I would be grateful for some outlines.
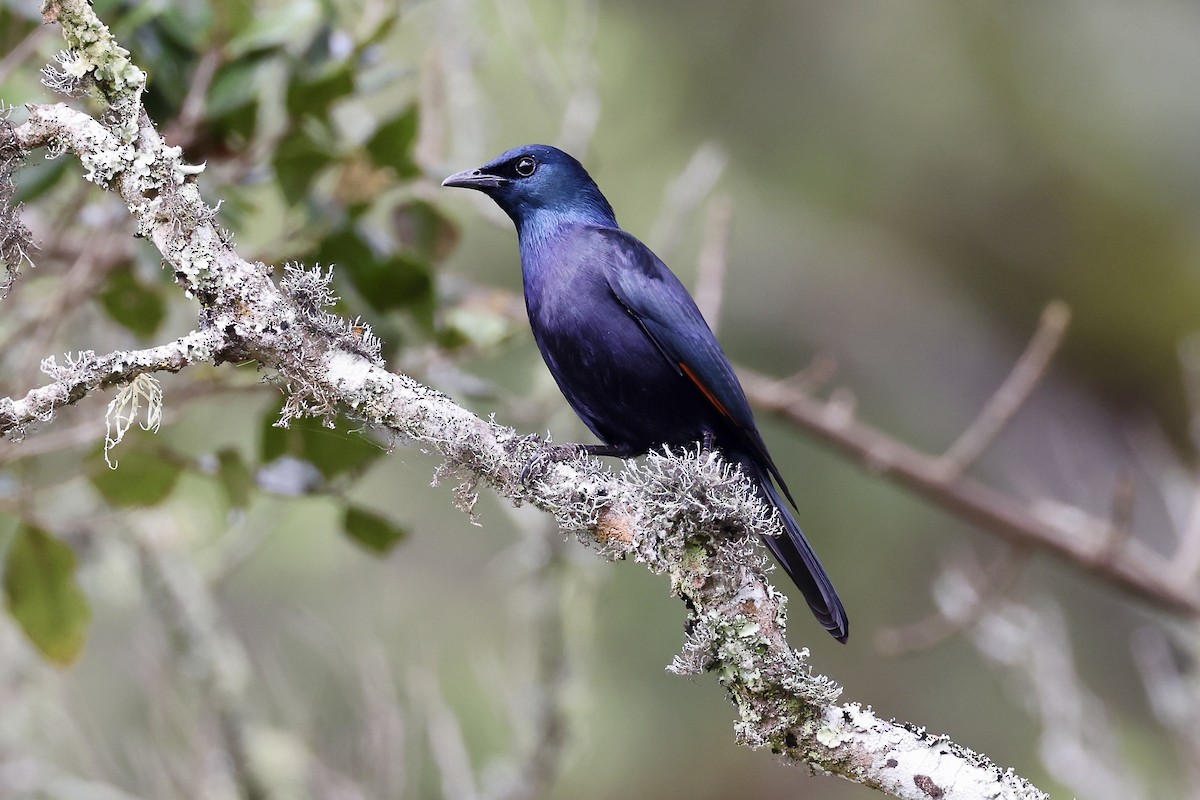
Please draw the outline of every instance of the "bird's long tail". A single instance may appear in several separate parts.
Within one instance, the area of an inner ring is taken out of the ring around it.
[[[816,619],[839,641],[846,642],[849,634],[848,618],[832,582],[769,476],[755,464],[743,461],[742,466],[755,480],[763,496],[779,513],[786,534],[780,536],[764,536],[764,541],[778,562],[802,593]]]

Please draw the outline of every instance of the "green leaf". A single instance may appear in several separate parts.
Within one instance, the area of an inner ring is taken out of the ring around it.
[[[343,517],[343,529],[349,537],[370,552],[380,556],[385,555],[408,536],[408,531],[401,526],[395,524],[379,514],[354,506],[348,506]]]
[[[147,109],[154,119],[169,120],[178,114],[186,93],[179,88],[188,86],[198,63],[207,29],[204,23],[189,23],[175,15],[163,14],[156,10],[148,11],[152,17],[134,29],[128,37],[122,37],[122,41],[129,41],[132,50],[144,56],[149,66],[147,88],[142,97]],[[144,8],[156,4],[139,4]]]
[[[84,643],[91,618],[90,606],[75,580],[76,559],[72,550],[38,527],[21,524],[6,551],[3,587],[6,607],[28,637],[47,659],[61,665],[69,664],[77,657]]]
[[[317,0],[290,0],[268,11],[258,14],[250,25],[239,31],[228,43],[227,49],[230,56],[236,58],[251,52],[285,47],[291,52],[301,52],[306,49],[322,24],[322,10]]]
[[[218,466],[217,477],[230,503],[233,508],[244,508],[249,504],[250,494],[254,484],[254,477],[249,467],[236,449],[232,448],[225,448],[218,452]]]
[[[415,254],[422,259],[435,262],[443,261],[455,247],[458,240],[458,228],[433,205],[423,200],[417,200],[400,205],[393,209],[391,216],[394,233],[402,248]]]
[[[375,29],[368,34],[357,44],[359,52],[368,47],[379,43],[392,31],[400,16],[398,4],[388,9],[385,16],[379,19],[379,23]]]
[[[326,148],[317,143],[305,130],[299,130],[292,133],[280,143],[274,161],[277,179],[284,194],[291,202],[296,203],[308,193],[309,187],[316,175],[333,161]]]
[[[367,293],[368,298],[375,301],[371,304],[382,312],[388,308],[407,307],[427,329],[431,327],[434,302],[434,284],[429,262],[405,253],[399,253],[367,270],[363,270],[355,280]]]
[[[291,420],[288,428],[275,427],[274,423],[278,418],[278,411],[264,414],[261,432],[260,462],[266,464],[285,454],[307,461],[315,466],[327,480],[342,474],[359,472],[383,454],[383,449],[377,444],[359,433],[326,428],[319,419],[303,418]]]
[[[261,65],[266,62],[259,58],[249,57],[222,65],[214,77],[208,92],[205,113],[209,119],[219,119],[236,110],[243,109],[255,103],[258,95],[258,76]]]
[[[112,319],[138,336],[145,338],[154,335],[166,315],[166,305],[157,287],[145,284],[139,280],[131,266],[127,265],[111,273],[100,296],[101,305]]]
[[[162,38],[177,47],[197,54],[206,49],[213,28],[214,16],[210,3],[178,4],[138,3],[129,5],[129,12],[121,21],[123,27],[139,28],[148,23],[152,23]]]
[[[381,256],[377,255],[353,227],[347,227],[323,240],[314,260],[319,263],[336,265],[336,280],[349,280],[362,298],[373,310],[380,312],[407,307],[413,307],[426,312],[433,304],[433,280],[428,262],[404,252]]]
[[[113,456],[119,463],[118,469],[109,469],[102,458],[98,458],[90,478],[92,484],[109,504],[116,507],[151,506],[159,503],[166,499],[174,488],[183,469],[179,463],[151,450],[122,447],[131,443],[132,436],[127,436],[123,445],[118,445]]]
[[[403,111],[400,115],[378,128],[366,145],[367,151],[379,165],[392,167],[400,178],[412,178],[420,175],[420,169],[413,158],[412,151],[416,141],[419,125],[418,107],[414,104]]]
[[[213,17],[213,36],[216,41],[209,46],[223,45],[233,35],[250,27],[263,10],[254,0],[211,0],[199,5]],[[203,13],[198,10],[190,8],[191,4],[168,4],[172,7],[188,8],[189,13]]]
[[[17,178],[17,189],[12,205],[18,205],[30,202],[38,198],[54,187],[63,176],[67,175],[70,162],[68,158],[61,156],[54,159],[31,159],[29,163],[23,166]]]
[[[333,103],[352,94],[355,88],[354,73],[350,64],[340,64],[312,80],[293,80],[287,88],[286,106],[289,117],[299,119],[305,116],[314,116],[322,119],[326,118]]]

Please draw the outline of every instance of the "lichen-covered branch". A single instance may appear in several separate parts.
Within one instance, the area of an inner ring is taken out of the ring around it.
[[[51,419],[56,408],[75,403],[94,391],[127,384],[140,375],[160,371],[176,372],[191,364],[212,360],[214,354],[220,350],[219,337],[213,330],[192,333],[169,344],[137,351],[120,351],[101,356],[89,351],[66,355],[61,365],[53,355],[43,360],[41,370],[53,379],[51,383],[31,390],[19,398],[0,398],[0,433],[19,437],[28,424]]]
[[[376,340],[365,326],[341,321],[324,311],[330,300],[327,274],[291,266],[277,285],[268,267],[241,259],[203,201],[178,148],[167,147],[137,101],[142,85],[129,77],[134,69],[83,0],[61,0],[47,5],[76,51],[62,62],[93,82],[110,108],[137,112],[103,123],[63,105],[32,105],[23,124],[2,123],[0,158],[25,158],[36,147],[70,151],[81,161],[88,179],[119,194],[137,223],[137,232],[159,248],[178,285],[201,305],[197,332],[163,347],[99,357],[87,353],[63,366],[48,364],[52,382],[16,400],[0,400],[0,430],[12,431],[92,392],[158,369],[178,369],[198,361],[253,360],[277,373],[290,389],[284,416],[348,414],[439,453],[446,460],[442,475],[460,478],[459,500],[469,507],[481,481],[515,502],[534,504],[609,558],[632,557],[670,578],[672,589],[688,607],[688,639],[671,669],[682,674],[715,673],[738,708],[737,736],[742,742],[906,798],[1045,797],[1027,782],[941,737],[879,718],[855,704],[837,705],[840,687],[809,669],[806,651],[792,649],[785,637],[785,600],[767,581],[755,533],[775,533],[775,521],[743,476],[711,453],[655,453],[615,475],[584,459],[555,463],[527,484],[518,477],[541,443],[460,408],[442,394],[383,368]]]

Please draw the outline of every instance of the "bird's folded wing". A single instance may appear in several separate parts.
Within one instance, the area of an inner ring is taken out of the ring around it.
[[[611,259],[607,273],[608,283],[615,296],[636,320],[671,365],[693,383],[721,415],[727,419],[748,450],[764,463],[790,501],[791,495],[768,452],[758,430],[743,390],[726,356],[688,291],[663,262],[639,240],[624,231],[606,228],[597,230],[610,242]]]

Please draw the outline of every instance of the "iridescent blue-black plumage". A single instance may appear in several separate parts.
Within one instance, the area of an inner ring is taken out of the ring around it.
[[[518,231],[526,305],[535,341],[564,396],[586,425],[607,446],[599,451],[629,457],[662,445],[686,445],[707,440],[756,482],[763,497],[776,508],[788,535],[764,538],[769,548],[804,595],[817,619],[837,640],[846,641],[849,622],[831,582],[779,493],[792,498],[759,433],[743,390],[717,340],[686,289],[664,263],[636,238],[620,229],[608,202],[580,163],[557,148],[531,144],[507,152],[482,167],[450,175],[443,185],[477,189],[491,196],[512,219]]]

